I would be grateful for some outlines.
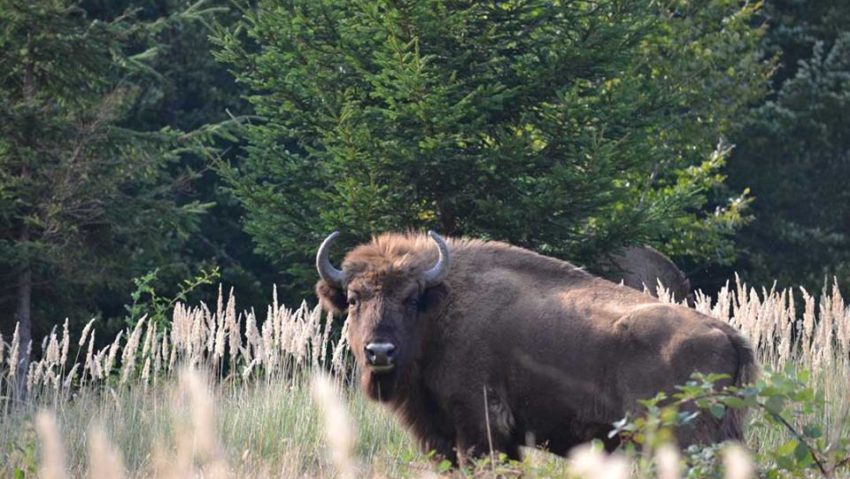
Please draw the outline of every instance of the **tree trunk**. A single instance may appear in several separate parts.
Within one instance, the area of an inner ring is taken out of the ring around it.
[[[31,350],[32,334],[31,300],[32,290],[32,267],[28,256],[18,278],[16,320],[19,326],[19,358],[16,375],[15,394],[16,399],[24,400],[26,391],[26,375],[29,367]],[[24,70],[23,87],[23,95],[28,109],[24,134],[24,144],[31,149],[36,141],[34,120],[35,112],[34,102],[35,98],[34,63],[32,56],[32,40],[29,34],[28,39],[28,55]],[[29,252],[28,244],[31,239],[30,227],[24,214],[21,226],[18,245]],[[29,158],[23,155],[20,175],[26,184],[32,176],[32,171],[28,162]]]
[[[17,298],[16,320],[19,326],[19,358],[16,375],[15,394],[17,400],[23,400],[25,396],[26,375],[29,367],[32,335],[31,310],[32,271],[28,265],[20,274],[18,279]],[[27,227],[25,227],[23,237],[28,235]]]
[[[450,236],[454,235],[458,231],[457,219],[451,206],[445,201],[438,199],[437,204],[437,210],[438,220],[442,229],[439,233],[443,235]]]

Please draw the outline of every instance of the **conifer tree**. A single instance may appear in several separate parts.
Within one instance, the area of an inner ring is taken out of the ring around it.
[[[192,137],[170,129],[147,131],[134,129],[124,120],[139,99],[138,81],[153,73],[146,63],[157,49],[151,44],[131,55],[128,44],[140,45],[151,25],[135,20],[131,13],[109,21],[91,20],[75,2],[64,0],[1,0],[0,5],[0,108],[6,115],[0,125],[0,282],[0,297],[13,304],[23,349],[32,340],[33,311],[43,310],[61,294],[85,297],[93,291],[91,287],[131,278],[126,269],[143,262],[158,263],[168,256],[164,252],[178,250],[186,235],[193,230],[205,205],[195,202],[176,203],[174,191],[187,177],[166,169],[182,149],[195,147]],[[28,355],[22,353],[21,373],[25,373]]]
[[[314,277],[309,258],[323,236],[338,228],[351,244],[383,230],[430,227],[446,234],[493,238],[582,262],[626,243],[650,242],[675,255],[728,257],[731,252],[729,236],[743,220],[741,197],[710,205],[709,193],[722,183],[726,146],[717,147],[739,111],[764,92],[768,68],[755,50],[761,31],[752,25],[757,6],[723,1],[624,2],[615,0],[566,2],[533,0],[484,2],[330,0],[318,2],[261,0],[246,10],[242,24],[218,36],[220,60],[228,64],[245,89],[260,120],[247,127],[248,154],[244,163],[228,171],[234,190],[247,209],[246,227],[262,252],[304,286]]]
[[[850,109],[850,3],[827,0],[801,1],[791,0],[772,0],[766,9],[770,27],[764,43],[765,52],[778,56],[779,63],[774,82],[774,92],[751,112],[735,140],[738,145],[730,162],[731,186],[747,185],[753,190],[755,221],[740,234],[740,245],[743,251],[740,269],[749,272],[748,280],[764,284],[778,280],[781,286],[802,285],[816,292],[834,276],[843,287],[850,286],[850,144],[850,124],[847,120]]]

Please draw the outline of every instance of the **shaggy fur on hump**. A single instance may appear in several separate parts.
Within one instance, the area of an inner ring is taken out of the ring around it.
[[[408,231],[404,233],[386,233],[372,238],[370,242],[357,246],[347,254],[342,264],[342,268],[348,277],[365,273],[376,278],[390,279],[418,275],[434,266],[438,258],[438,251],[433,241],[425,234],[414,231]],[[501,242],[475,239],[445,237],[450,253],[450,268],[455,273],[470,273],[495,266],[536,274],[541,272],[559,277],[561,281],[584,281],[590,279],[592,275],[568,262],[545,256]]]

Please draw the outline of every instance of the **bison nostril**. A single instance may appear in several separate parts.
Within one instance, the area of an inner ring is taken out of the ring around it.
[[[394,352],[396,348],[392,343],[380,342],[370,343],[365,346],[365,351],[367,360],[370,365],[382,367],[392,366]]]

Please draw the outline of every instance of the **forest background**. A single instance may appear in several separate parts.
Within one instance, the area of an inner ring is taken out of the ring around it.
[[[850,131],[850,4],[839,0],[768,0],[763,3],[722,0],[445,2],[299,1],[124,1],[0,0],[0,241],[0,333],[9,338],[20,320],[22,340],[38,340],[67,317],[78,331],[92,317],[99,318],[99,332],[122,329],[139,304],[167,306],[171,299],[211,300],[218,282],[234,287],[243,305],[263,305],[274,284],[287,305],[312,298],[312,257],[322,237],[337,228],[349,246],[383,230],[413,228],[502,240],[589,266],[623,245],[650,244],[674,258],[698,288],[715,292],[736,270],[751,284],[805,287],[817,292],[835,276],[842,287],[850,286]]]

